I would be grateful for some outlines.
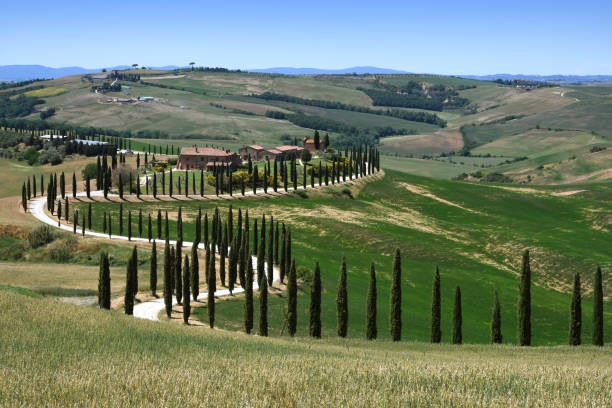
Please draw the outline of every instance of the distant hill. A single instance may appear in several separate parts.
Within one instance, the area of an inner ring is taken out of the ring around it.
[[[6,65],[0,67],[0,81],[20,81],[39,78],[59,78],[65,76],[99,72],[104,68],[108,70],[118,69],[118,70],[130,68],[126,65],[107,67],[96,68],[90,69],[76,66],[70,67],[62,67],[56,68],[40,65]],[[166,66],[162,67],[153,67],[154,69],[169,70],[179,68],[178,66]]]
[[[309,75],[332,74],[350,74],[354,73],[359,74],[406,74],[410,72],[369,66],[358,66],[356,67],[352,67],[341,69],[331,69],[309,68],[280,67],[260,69],[252,69],[247,71],[251,72],[270,73],[275,73],[289,75]]]
[[[510,80],[521,79],[544,82],[565,83],[597,82],[612,81],[612,75],[564,75],[560,74],[552,75],[534,75],[512,74],[495,74],[493,75],[460,75],[460,77],[464,78],[480,80],[493,80],[497,79]]]

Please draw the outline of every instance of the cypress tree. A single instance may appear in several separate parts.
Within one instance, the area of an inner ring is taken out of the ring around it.
[[[317,261],[315,265],[310,300],[310,336],[314,338],[321,338],[321,294],[322,288],[319,262]]]
[[[245,312],[244,316],[245,328],[245,332],[249,335],[253,327],[253,273],[252,262],[247,262],[246,268],[246,272],[244,285],[245,293]],[[251,255],[247,253],[244,257],[250,260]]]
[[[216,273],[214,265],[215,261],[214,251],[211,254],[211,267],[209,271],[208,282],[208,294],[207,301],[208,315],[210,328],[214,328],[215,310],[215,301],[214,296],[216,289]]]
[[[124,306],[125,314],[129,315],[133,315],[133,310],[135,297],[138,290],[137,277],[137,255],[136,248],[135,245],[132,254],[128,262],[127,268],[126,281],[126,285],[124,301]]]
[[[143,228],[142,215],[142,209],[139,209],[138,218],[138,236],[141,237],[142,237]]]
[[[438,266],[436,269],[433,283],[432,296],[431,321],[431,343],[440,343],[442,335],[441,330],[441,304],[440,281],[440,276]]]
[[[369,340],[373,340],[377,338],[377,288],[376,281],[375,266],[372,261],[370,271],[370,280],[367,297],[366,312],[366,317],[367,321],[366,326],[366,338]]]
[[[402,320],[401,313],[401,257],[399,248],[396,250],[393,265],[390,299],[390,333],[393,341],[400,341],[401,339]]]
[[[190,268],[189,259],[188,255],[185,255],[183,270],[186,272],[183,275],[183,319],[185,324],[188,324],[188,320],[190,315],[191,310],[190,305],[190,272],[189,274]]]
[[[108,254],[103,251],[100,255],[100,268],[98,288],[98,304],[101,309],[110,309],[110,272],[109,265]]]
[[[460,287],[457,285],[455,293],[454,305],[453,314],[453,323],[452,344],[462,344],[462,315],[461,298],[461,294]]]
[[[261,238],[259,241],[259,245],[257,255],[257,281],[259,285],[261,285],[261,281],[266,279],[265,272],[265,238],[264,240],[265,234],[265,223],[266,222],[262,221],[262,230]]]
[[[128,230],[128,241],[131,241],[132,231],[132,220],[131,211],[128,211],[128,226],[127,224]]]
[[[266,279],[261,279],[261,284],[259,288],[260,316],[259,317],[259,335],[268,337],[268,312],[267,308],[268,304],[268,287]]]
[[[274,242],[274,219],[272,215],[270,219],[270,224],[268,236],[267,257],[267,273],[268,285],[272,287],[273,281],[273,264],[274,246],[273,248]]]
[[[289,271],[287,287],[288,297],[288,313],[287,315],[289,336],[294,337],[297,329],[297,282],[295,262],[294,260]]]
[[[500,307],[497,290],[494,290],[494,304],[492,316],[491,327],[491,344],[501,344],[503,339],[502,335],[501,326],[501,314]]]
[[[190,281],[191,283],[191,291],[194,301],[196,301],[199,294],[199,262],[197,250],[197,246],[193,244],[192,249],[191,275]]]
[[[151,242],[152,238],[152,220],[150,212],[148,215],[147,234],[148,243],[149,242]]]
[[[523,255],[522,274],[521,272],[519,287],[518,316],[518,335],[517,335],[520,346],[531,346],[531,276],[529,252],[527,249]]]
[[[90,179],[88,175],[86,177],[86,194],[87,198],[90,198]]]
[[[73,198],[76,198],[77,190],[76,176],[74,172],[73,173],[72,181],[73,187]]]
[[[286,266],[287,262],[286,257],[286,232],[285,225],[283,222],[282,227],[282,244],[280,250],[280,262],[279,267],[280,271],[280,279],[281,283],[283,283],[287,271],[286,270]]]
[[[176,300],[178,304],[182,304],[182,273],[183,275],[182,266],[182,241],[177,241],[176,246],[176,250],[174,261],[175,261],[174,270],[174,278],[173,278],[175,293]],[[189,270],[184,272],[189,273]]]
[[[173,261],[171,252],[169,242],[170,241],[166,240],[164,252],[164,300],[167,317],[171,318],[172,306],[172,283],[173,265]]]
[[[156,243],[157,242],[153,241],[150,263],[150,288],[152,296],[157,297],[156,291],[157,287],[157,256]]]
[[[225,286],[226,276],[226,257],[225,255],[227,250],[226,235],[227,234],[223,234],[219,251],[220,253],[220,257],[219,272],[221,284],[223,286]],[[227,227],[226,230],[224,231],[227,231]]]
[[[345,257],[343,257],[340,272],[337,295],[336,301],[337,307],[337,326],[338,336],[343,338],[347,336],[348,320],[348,306],[347,287],[347,283],[346,262]]]
[[[157,239],[161,239],[162,237],[162,221],[161,210],[158,209],[157,218]]]
[[[576,272],[574,280],[573,294],[570,306],[570,315],[569,338],[569,345],[576,346],[581,344],[582,315],[581,300],[581,293],[580,274]]]
[[[595,274],[593,296],[594,294],[593,307],[593,326],[592,341],[593,345],[600,346],[604,346],[603,307],[603,296],[602,273],[601,268],[599,265]]]

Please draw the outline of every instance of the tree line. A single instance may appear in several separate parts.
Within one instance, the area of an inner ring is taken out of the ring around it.
[[[446,127],[446,122],[437,115],[432,113],[414,111],[390,110],[375,109],[333,101],[311,99],[307,99],[281,94],[270,92],[265,92],[262,94],[252,94],[251,97],[267,100],[281,101],[286,102],[303,105],[321,107],[321,108],[343,110],[372,114],[393,117],[405,120],[433,124],[442,127]],[[270,111],[275,114],[282,113],[277,111]]]

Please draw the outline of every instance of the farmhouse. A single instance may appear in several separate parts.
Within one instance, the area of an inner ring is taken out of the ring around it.
[[[298,157],[303,149],[303,147],[286,145],[280,146],[274,148],[266,149],[258,145],[248,145],[239,149],[240,158],[245,161],[250,157],[253,161],[275,160],[285,159],[288,154],[293,153]]]
[[[266,150],[262,146],[256,145],[248,145],[240,148],[239,150],[239,154],[242,160],[247,160],[250,156],[252,160],[257,161],[265,160],[265,154]]]
[[[186,147],[182,148],[177,165],[177,170],[198,170],[202,169],[207,170],[211,170],[213,167],[228,166],[234,170],[240,162],[240,157],[235,153],[228,150],[224,150],[208,147],[200,147],[194,146],[192,147]]]

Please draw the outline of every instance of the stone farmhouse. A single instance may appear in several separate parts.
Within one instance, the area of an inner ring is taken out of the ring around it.
[[[294,153],[298,158],[303,149],[303,147],[286,145],[275,147],[276,148],[265,149],[261,146],[257,145],[247,145],[239,149],[239,155],[242,160],[248,160],[249,156],[253,161],[276,160],[285,159],[289,154]]]
[[[241,161],[238,154],[229,150],[225,150],[209,147],[200,147],[195,146],[191,147],[182,147],[177,165],[177,170],[211,170],[215,167],[229,166],[232,169],[237,168]]]

